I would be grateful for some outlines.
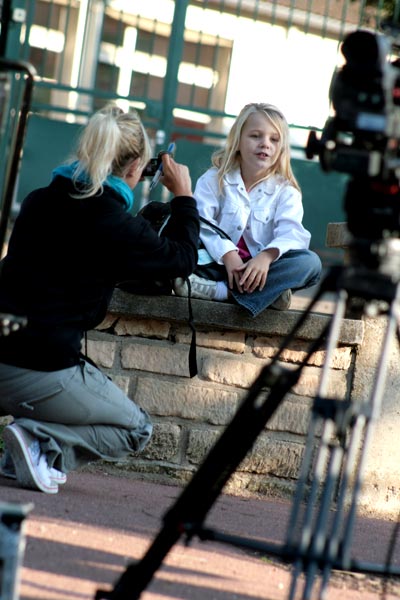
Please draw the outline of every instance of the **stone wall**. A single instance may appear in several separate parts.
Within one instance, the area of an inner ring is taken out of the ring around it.
[[[255,319],[247,316],[241,308],[233,304],[192,300],[192,310],[197,332],[197,355],[198,375],[189,377],[189,349],[192,335],[188,320],[188,301],[184,298],[135,296],[116,289],[107,318],[99,328],[88,335],[88,354],[135,401],[150,413],[155,426],[153,439],[143,453],[104,468],[122,470],[127,475],[161,480],[168,483],[186,484],[235,415],[241,402],[248,398],[248,391],[299,319],[303,311],[294,310],[282,311],[267,310]],[[327,376],[323,397],[349,401],[353,404],[370,402],[371,395],[382,395],[372,432],[365,447],[362,489],[358,502],[359,510],[367,514],[397,517],[400,497],[400,435],[400,409],[399,350],[396,335],[387,331],[387,317],[344,318],[341,323],[338,343],[324,372]],[[226,491],[238,494],[264,494],[291,498],[297,482],[312,411],[326,357],[325,349],[315,352],[302,370],[299,380],[285,397],[274,414],[263,425],[252,446],[228,482]],[[309,346],[331,321],[331,314],[311,312],[290,344],[286,345],[279,364],[288,369],[297,369]],[[383,361],[381,344],[389,339]],[[261,397],[264,401],[270,392],[267,388]]]
[[[192,300],[192,309],[197,332],[197,376],[189,378],[188,360],[191,332],[188,322],[188,302],[185,298],[136,296],[116,290],[109,313],[103,324],[88,336],[88,353],[131,397],[151,414],[155,427],[153,439],[145,451],[112,466],[132,474],[175,483],[186,483],[232,419],[256,379],[301,315],[300,311],[266,311],[255,319],[246,316],[242,309],[232,304]],[[256,437],[254,444],[229,480],[226,490],[238,494],[272,494],[284,497],[291,496],[296,485],[310,419],[313,399],[316,395],[326,351],[321,349],[311,357],[302,371],[300,378]],[[398,446],[399,397],[397,344],[389,344],[388,393],[383,400],[383,415],[378,419],[376,435],[372,439],[360,507],[366,512],[391,516],[398,511],[399,490],[397,485],[398,459],[395,451]],[[364,401],[374,388],[376,378],[375,365],[380,353],[380,341],[386,338],[386,318],[343,319],[338,342],[328,369],[327,397],[341,400]],[[312,312],[282,356],[280,361],[289,369],[296,369],[310,344],[331,320],[331,315]]]

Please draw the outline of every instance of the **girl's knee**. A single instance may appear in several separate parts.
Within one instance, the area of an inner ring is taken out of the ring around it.
[[[307,288],[315,285],[320,281],[322,272],[322,263],[318,255],[315,253],[310,252],[307,265],[308,270],[307,283]]]
[[[320,258],[315,252],[309,251],[307,257],[307,265],[310,272],[316,275],[320,274],[322,271],[322,263]]]

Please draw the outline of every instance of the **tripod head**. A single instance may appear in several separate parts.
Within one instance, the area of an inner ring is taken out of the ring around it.
[[[344,200],[344,207],[347,217],[347,225],[352,238],[350,246],[350,259],[374,269],[383,270],[400,281],[400,68],[399,49],[400,31],[395,24],[386,24],[385,29],[389,35],[362,30],[358,30],[347,35],[340,48],[344,58],[344,66],[335,70],[330,84],[329,97],[333,113],[327,120],[319,139],[315,131],[310,132],[306,150],[307,158],[319,157],[321,168],[326,171],[336,170],[350,175]]]

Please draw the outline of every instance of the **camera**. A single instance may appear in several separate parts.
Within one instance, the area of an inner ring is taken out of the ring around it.
[[[345,37],[341,47],[344,65],[334,71],[329,90],[329,98],[333,113],[327,120],[319,138],[315,130],[310,132],[306,148],[306,156],[310,159],[317,155],[324,171],[336,170],[350,175],[344,201],[348,229],[352,235],[365,240],[375,240],[400,237],[400,65],[396,40],[399,29],[394,25],[386,27],[390,35],[363,30],[356,30]]]
[[[162,156],[163,152],[160,152],[157,157],[153,158],[151,158],[149,162],[147,164],[142,173],[142,177],[153,177],[156,173],[160,166],[162,161]]]
[[[175,143],[170,143],[167,150],[163,150],[158,153],[157,157],[151,159],[146,166],[142,173],[142,177],[154,177],[159,170],[162,163],[162,156],[165,154],[169,154],[174,157],[175,147]]]

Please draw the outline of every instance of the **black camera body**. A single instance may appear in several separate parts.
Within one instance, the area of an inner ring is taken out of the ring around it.
[[[397,45],[386,35],[358,29],[344,39],[341,49],[345,62],[342,68],[335,70],[330,84],[329,97],[334,115],[328,118],[319,139],[315,131],[310,132],[306,152],[308,159],[318,155],[322,169],[326,171],[334,170],[347,173],[351,176],[345,197],[344,206],[347,216],[348,229],[353,236],[370,240],[400,236],[400,64],[397,58],[393,59],[397,52]]]
[[[150,159],[150,160],[146,166],[142,173],[142,177],[154,177],[160,166],[162,161],[162,156],[163,152],[160,152],[157,157]]]
[[[154,177],[160,167],[162,163],[162,156],[165,154],[169,154],[174,157],[175,148],[175,144],[171,143],[167,150],[163,150],[158,153],[157,157],[151,158],[142,173],[142,177]]]

